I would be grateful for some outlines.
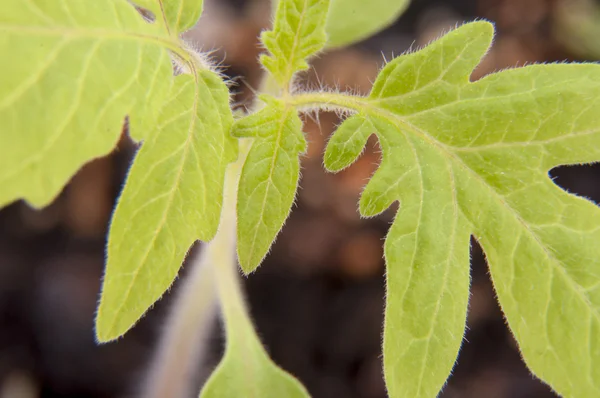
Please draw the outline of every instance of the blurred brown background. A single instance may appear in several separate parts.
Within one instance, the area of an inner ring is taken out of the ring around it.
[[[80,171],[54,204],[39,212],[17,202],[0,212],[0,398],[136,397],[158,336],[174,289],[121,341],[97,347],[93,337],[93,321],[103,267],[105,236],[110,214],[135,148],[125,137],[111,156],[91,162]],[[369,141],[368,150],[353,167],[337,175],[323,173],[321,156],[327,137],[339,120],[332,114],[321,114],[319,126],[309,118],[305,128],[311,146],[303,161],[302,180],[296,207],[265,264],[245,282],[257,329],[275,361],[300,378],[315,398],[385,398],[379,359],[384,291],[382,241],[393,215],[393,209],[375,219],[361,220],[356,212],[359,193],[379,161],[376,140]],[[600,13],[594,0],[415,0],[397,24],[363,43],[321,56],[307,77],[308,84],[316,84],[315,70],[323,83],[366,93],[385,59],[425,44],[458,23],[481,17],[495,22],[498,34],[493,48],[475,73],[474,78],[508,67],[536,62],[600,60]],[[481,252],[473,243],[472,289],[466,337],[455,370],[441,397],[531,398],[556,396],[526,370],[497,305]],[[259,52],[255,37],[269,23],[269,4],[262,0],[206,0],[206,12],[197,28],[187,36],[202,49],[219,49],[213,54],[236,84],[232,88],[240,108],[248,104],[260,73],[256,60]],[[600,168],[594,165],[554,169],[555,182],[571,191],[600,202]],[[222,343],[216,320],[207,370],[217,362]]]

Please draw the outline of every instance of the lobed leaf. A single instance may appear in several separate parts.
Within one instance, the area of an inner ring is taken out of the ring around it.
[[[219,76],[211,71],[198,71],[197,76],[181,75],[177,77],[169,99],[161,110],[156,129],[144,142],[136,157],[113,217],[108,244],[108,258],[97,320],[97,334],[100,341],[112,340],[126,332],[171,285],[191,244],[197,239],[210,240],[216,232],[221,211],[224,175],[227,164],[235,160],[237,153],[236,140],[229,135],[233,120],[229,105],[228,89]]]
[[[468,240],[471,233],[478,239],[486,253],[498,299],[530,369],[564,397],[600,396],[600,244],[600,208],[589,201],[567,193],[552,183],[547,172],[557,165],[593,162],[600,160],[600,66],[589,64],[535,65],[493,74],[471,84],[469,76],[491,43],[494,28],[487,22],[474,22],[458,28],[419,52],[398,57],[381,71],[368,98],[358,106],[359,113],[344,122],[327,147],[324,164],[333,171],[347,166],[359,155],[370,132],[378,135],[384,159],[360,199],[360,212],[369,217],[386,209],[393,201],[400,200],[400,210],[386,240],[387,290],[384,343],[384,362],[386,381],[390,397],[435,397],[453,366],[463,334],[468,294]]]
[[[245,273],[253,272],[262,261],[290,213],[298,184],[300,163],[298,155],[306,150],[307,144],[302,131],[302,123],[293,107],[286,108],[282,102],[271,97],[265,96],[261,98],[269,105],[260,111],[236,122],[233,129],[233,134],[238,137],[255,137],[243,167],[239,185],[237,206],[238,222],[237,236],[238,240],[237,250],[240,264]]]
[[[5,0],[0,18],[0,53],[5,61],[0,79],[0,185],[0,207],[22,197],[35,207],[41,207],[52,201],[75,172],[85,163],[110,152],[120,137],[125,115],[131,115],[131,130],[139,137],[151,126],[171,84],[172,69],[168,53],[163,47],[165,39],[156,27],[145,22],[132,6],[123,0],[88,1],[68,0],[56,2],[40,0]]]
[[[308,68],[306,59],[317,53],[325,46],[327,38],[325,31],[325,23],[330,0],[283,0],[278,2],[273,29],[265,32],[261,35],[261,40],[271,55],[261,55],[261,62],[272,75],[281,87],[287,87],[291,81],[295,73]]]
[[[202,14],[203,6],[203,0],[133,0],[137,5],[150,11],[154,14],[155,22],[165,27],[170,35],[177,36],[181,33],[188,30],[194,26]]]
[[[372,0],[368,1],[362,0],[332,0],[326,22],[326,30],[328,38],[327,43],[327,47],[340,47],[349,45],[365,39],[384,29],[393,23],[405,11],[409,4],[409,0]]]

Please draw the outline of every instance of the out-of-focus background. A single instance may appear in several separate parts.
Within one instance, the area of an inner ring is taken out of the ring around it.
[[[160,332],[174,292],[181,285],[178,280],[169,294],[121,341],[100,346],[94,343],[93,322],[103,268],[105,236],[112,209],[136,147],[124,137],[112,155],[87,164],[52,205],[38,212],[19,202],[0,211],[0,398],[137,397]],[[315,398],[378,398],[386,396],[382,378],[380,345],[384,292],[383,240],[394,213],[393,209],[374,219],[360,219],[356,210],[360,191],[380,160],[376,140],[370,140],[367,151],[352,168],[336,175],[326,174],[321,167],[324,144],[338,120],[334,114],[320,114],[320,126],[308,119],[304,128],[311,146],[303,160],[301,187],[294,210],[266,263],[244,283],[258,331],[274,360],[302,380]],[[461,22],[483,18],[493,21],[498,32],[493,48],[473,75],[474,79],[497,70],[538,62],[600,60],[600,7],[594,0],[415,0],[396,24],[357,46],[320,55],[306,80],[316,85],[315,71],[323,83],[366,93],[384,60],[424,45]],[[455,370],[441,397],[540,398],[556,396],[527,371],[499,310],[480,249],[473,241],[472,282],[467,334]],[[227,67],[224,72],[232,78],[236,103],[241,107],[248,103],[259,79],[257,34],[270,23],[268,0],[205,0],[205,15],[188,38],[203,50],[216,49],[213,57]],[[574,192],[600,202],[600,166],[576,166],[552,170],[556,183]],[[223,343],[216,319],[213,336],[208,342],[211,354],[198,378],[216,364]]]

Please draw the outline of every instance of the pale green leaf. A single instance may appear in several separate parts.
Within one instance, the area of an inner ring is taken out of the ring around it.
[[[337,47],[346,46],[367,38],[389,26],[405,11],[409,4],[409,0],[332,0],[326,22],[326,30],[328,38],[327,43],[327,47]]]
[[[558,165],[600,161],[600,65],[585,64],[535,65],[493,74],[471,84],[468,78],[492,41],[493,27],[482,21],[460,27],[419,52],[404,55],[389,63],[380,73],[369,96],[350,105],[360,112],[346,121],[329,143],[325,157],[326,166],[335,171],[349,165],[360,153],[370,132],[378,135],[384,159],[360,199],[361,214],[371,216],[383,211],[394,201],[400,201],[400,209],[385,243],[388,282],[384,343],[385,380],[391,397],[435,397],[452,368],[462,337],[467,306],[468,274],[468,237],[472,234],[480,241],[486,254],[499,301],[530,369],[564,397],[600,397],[600,209],[593,203],[566,193],[551,182],[547,171]]]
[[[0,14],[0,52],[3,60],[0,87],[0,207],[22,197],[39,208],[53,200],[73,174],[85,163],[94,158],[105,155],[112,150],[120,136],[125,116],[131,115],[131,131],[139,138],[152,125],[159,107],[164,100],[172,80],[172,68],[167,51],[163,47],[166,41],[156,27],[145,22],[134,8],[124,0],[85,1],[81,0],[47,1],[43,0],[4,0]]]
[[[299,177],[299,153],[305,152],[307,144],[302,131],[302,124],[294,108],[286,108],[281,101],[266,96],[262,98],[269,104],[260,111],[236,122],[232,133],[239,137],[255,137],[241,174],[237,205],[238,223],[238,255],[241,266],[245,273],[252,272],[262,261],[283,225],[290,212],[294,199]]]
[[[261,62],[281,86],[287,88],[295,73],[308,68],[307,59],[321,50],[326,42],[325,23],[329,4],[329,0],[281,0],[278,4],[275,16],[274,26],[272,30],[264,32],[261,36],[262,42],[271,55],[265,55],[261,56]]]
[[[135,4],[152,12],[155,18],[155,22],[163,26],[168,30],[169,34],[176,36],[181,33],[188,30],[194,26],[202,14],[203,6],[203,0],[132,0]]]
[[[395,200],[400,200],[401,206],[395,221],[386,238],[385,250],[387,285],[384,338],[384,364],[390,397],[435,397],[451,370],[461,344],[465,325],[469,288],[469,224],[459,208],[456,198],[454,176],[445,159],[435,148],[398,129],[398,125],[388,120],[359,114],[345,121],[328,144],[325,160],[326,168],[336,171],[349,165],[360,153],[370,133],[378,134],[383,154],[383,161],[362,195],[360,206],[361,213],[366,216],[373,216],[383,211]]]
[[[234,287],[229,287],[223,294],[223,305],[226,319],[225,325],[227,338],[224,356],[203,387],[199,398],[243,397],[252,398],[309,398],[309,394],[301,383],[294,377],[277,366],[269,357],[256,334],[253,327],[246,314],[248,310],[235,306],[244,302],[231,303]]]
[[[229,106],[229,91],[218,75],[209,71],[199,71],[198,76],[182,75],[177,77],[169,100],[162,109],[154,132],[145,139],[128,176],[127,182],[115,211],[109,237],[108,258],[97,322],[98,340],[105,341],[114,339],[124,334],[166,290],[172,283],[191,244],[197,239],[210,240],[217,231],[223,195],[223,183],[226,166],[237,157],[237,146],[229,134],[233,119]]]
[[[223,358],[206,383],[201,392],[200,398],[242,397],[247,398],[308,398],[309,394],[299,381],[272,362],[262,345],[250,323],[240,319],[227,321],[226,327],[228,330],[226,348]],[[231,294],[229,290],[225,295]]]

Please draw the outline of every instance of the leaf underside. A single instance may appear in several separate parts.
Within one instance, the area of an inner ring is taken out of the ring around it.
[[[334,172],[350,165],[361,152],[370,134],[377,134],[383,154],[383,161],[361,196],[360,213],[369,217],[384,211],[393,201],[400,201],[400,209],[385,241],[387,288],[384,341],[384,366],[387,388],[391,397],[434,397],[443,386],[453,366],[463,338],[469,291],[469,236],[476,236],[486,254],[498,299],[529,369],[564,397],[600,397],[600,209],[591,202],[562,191],[548,176],[548,170],[560,165],[588,163],[600,160],[600,65],[570,64],[534,65],[493,74],[471,83],[468,76],[489,48],[493,34],[492,24],[477,21],[460,27],[420,51],[400,56],[384,67],[356,115],[347,119],[332,137],[325,152],[325,166]]]

